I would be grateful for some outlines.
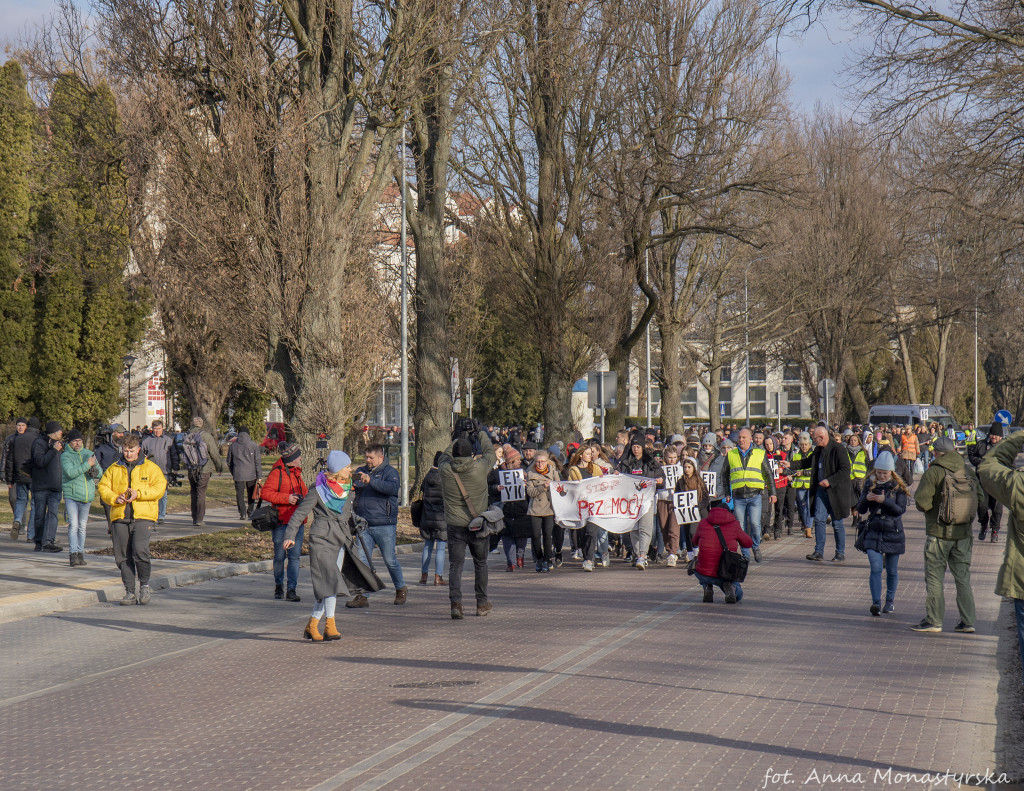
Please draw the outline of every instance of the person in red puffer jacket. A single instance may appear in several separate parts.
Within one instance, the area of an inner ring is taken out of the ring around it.
[[[719,527],[729,551],[738,551],[740,546],[748,548],[753,547],[753,540],[741,527],[738,521],[730,510],[723,505],[721,500],[714,500],[708,514],[699,524],[693,542],[699,550],[694,574],[704,589],[704,603],[713,603],[713,590],[716,585],[725,593],[725,603],[736,603],[742,599],[743,593],[740,583],[723,581],[717,576],[719,563],[723,550],[714,526]]]
[[[302,476],[301,461],[301,450],[297,444],[290,444],[282,447],[280,459],[275,462],[260,491],[260,498],[276,506],[278,511],[278,525],[272,532],[274,547],[273,569],[275,582],[275,598],[297,602],[301,600],[296,592],[304,530],[304,525],[299,528],[294,545],[288,550],[283,549],[286,527],[290,518],[308,491]],[[287,556],[287,594],[285,590],[285,562]]]

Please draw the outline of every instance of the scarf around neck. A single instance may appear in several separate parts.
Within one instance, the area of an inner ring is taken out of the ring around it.
[[[325,472],[320,472],[316,478],[315,486],[322,501],[328,509],[336,513],[341,513],[352,488],[351,482],[345,483],[329,480]]]

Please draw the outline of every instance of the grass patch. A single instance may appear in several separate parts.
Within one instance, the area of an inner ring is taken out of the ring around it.
[[[154,559],[238,563],[256,562],[273,558],[274,549],[271,534],[248,528],[237,528],[211,533],[202,533],[186,537],[154,541],[150,543],[151,554]],[[112,555],[112,548],[106,548],[92,554],[103,555]],[[302,555],[308,554],[308,542],[303,543]]]

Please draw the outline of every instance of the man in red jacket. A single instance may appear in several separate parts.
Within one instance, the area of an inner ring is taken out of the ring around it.
[[[743,592],[740,583],[721,580],[717,575],[719,562],[723,552],[722,546],[715,528],[719,528],[729,550],[734,552],[739,551],[740,546],[748,548],[753,547],[753,539],[741,528],[740,524],[730,510],[723,505],[721,500],[713,500],[708,514],[699,524],[692,543],[699,549],[695,571],[695,575],[704,589],[704,603],[712,603],[714,586],[718,586],[725,594],[726,603],[737,603],[743,598]]]
[[[276,461],[259,493],[260,498],[276,506],[278,511],[278,526],[272,530],[274,549],[273,569],[275,584],[274,599],[285,599],[296,602],[301,600],[296,592],[305,524],[299,527],[293,546],[287,550],[283,549],[286,527],[295,509],[308,492],[301,470],[301,448],[296,444],[289,444],[282,447],[280,459]],[[285,560],[287,556],[287,594],[285,594]]]

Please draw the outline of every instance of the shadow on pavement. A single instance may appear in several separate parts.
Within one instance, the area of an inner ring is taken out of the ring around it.
[[[377,665],[426,669],[462,671],[529,673],[540,672],[538,668],[499,665],[461,662],[448,662],[412,659],[383,657],[336,657],[334,660],[357,664]]]
[[[61,620],[106,629],[135,631],[139,630],[198,637],[217,638],[228,640],[246,640],[296,642],[293,637],[283,637],[271,636],[249,631],[236,631],[219,628],[207,628],[185,627],[147,622],[129,621],[121,621],[112,619],[90,618],[64,614],[59,614]]]

